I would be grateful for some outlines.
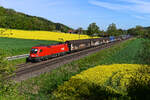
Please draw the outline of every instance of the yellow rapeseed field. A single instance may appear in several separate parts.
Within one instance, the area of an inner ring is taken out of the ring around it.
[[[0,37],[5,37],[14,38],[29,39],[45,40],[60,41],[74,40],[83,39],[87,39],[92,38],[87,35],[80,35],[80,36],[76,34],[64,33],[55,32],[43,31],[30,31],[20,30],[10,29],[6,29],[0,28]]]
[[[72,97],[72,100],[78,99],[78,97],[94,95],[92,93],[97,94],[95,93],[101,94],[102,97],[108,95],[112,94],[127,95],[128,93],[129,88],[133,88],[134,90],[138,87],[136,86],[139,82],[140,85],[144,86],[148,85],[150,81],[150,77],[149,73],[150,69],[147,65],[129,64],[115,64],[111,65],[108,65],[98,66],[94,68],[91,68],[77,75],[72,77],[69,81],[64,83],[65,84],[61,86],[53,93],[56,98],[61,99],[71,99]],[[101,92],[103,93],[100,93]]]

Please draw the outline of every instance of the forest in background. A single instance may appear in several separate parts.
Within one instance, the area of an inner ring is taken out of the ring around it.
[[[7,9],[3,7],[0,7],[0,27],[3,28],[17,29],[28,30],[40,30],[51,31],[55,31],[68,32],[68,30],[73,29],[69,27],[60,23],[55,23],[46,19],[41,17],[32,16],[19,12],[14,11],[16,10],[11,9]]]

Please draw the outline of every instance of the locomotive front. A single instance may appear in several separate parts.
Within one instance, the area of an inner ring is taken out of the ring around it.
[[[39,61],[40,60],[39,53],[43,50],[38,47],[32,47],[30,51],[30,55],[29,56],[26,60],[27,62],[34,61]]]
[[[68,44],[64,43],[59,44],[61,43],[57,44],[55,44],[43,46],[32,47],[30,51],[30,55],[29,56],[26,60],[27,62],[38,61],[46,60],[51,58],[63,55],[69,52],[69,49]]]

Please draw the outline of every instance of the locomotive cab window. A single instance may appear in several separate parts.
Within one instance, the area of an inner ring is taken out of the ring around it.
[[[31,49],[31,53],[36,54],[38,50],[39,49]]]

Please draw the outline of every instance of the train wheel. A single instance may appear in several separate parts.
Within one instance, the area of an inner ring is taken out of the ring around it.
[[[32,61],[28,58],[26,58],[26,63],[30,62]]]

